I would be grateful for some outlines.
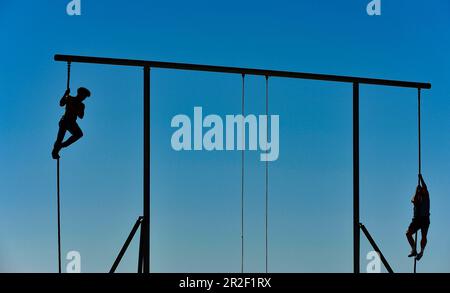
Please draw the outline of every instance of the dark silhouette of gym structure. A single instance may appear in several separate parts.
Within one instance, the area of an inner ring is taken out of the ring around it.
[[[334,75],[260,69],[219,66],[138,60],[67,55],[55,55],[53,60],[67,62],[68,68],[67,89],[69,89],[70,75],[70,67],[72,63],[84,63],[138,67],[143,69],[143,188],[143,215],[139,216],[111,268],[109,272],[114,273],[133,238],[140,227],[140,235],[138,265],[138,273],[150,273],[150,203],[151,198],[150,189],[151,180],[150,171],[150,129],[150,72],[152,68],[237,74],[242,75],[242,114],[244,114],[245,106],[245,75],[265,76],[266,84],[266,115],[269,111],[269,78],[275,77],[325,81],[351,84],[353,89],[353,273],[360,273],[360,230],[364,234],[374,249],[378,253],[383,264],[389,273],[394,272],[367,229],[360,221],[360,168],[359,136],[360,132],[359,125],[359,94],[360,85],[371,85],[410,88],[417,89],[418,103],[418,174],[421,174],[421,89],[431,89],[431,83],[416,82]],[[243,149],[241,160],[242,174],[241,181],[241,272],[244,272],[244,166],[245,158]],[[265,271],[268,272],[268,184],[269,180],[268,171],[268,163],[266,160],[265,173],[265,260]],[[61,274],[61,261],[60,194],[59,181],[60,161],[58,157],[57,164],[58,249],[58,259],[59,271]],[[414,274],[416,271],[416,261],[414,257]],[[415,242],[417,246],[417,232]]]

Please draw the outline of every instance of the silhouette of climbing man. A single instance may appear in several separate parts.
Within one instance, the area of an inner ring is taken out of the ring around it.
[[[415,194],[411,200],[414,206],[414,215],[412,221],[409,226],[406,234],[408,241],[411,246],[412,250],[408,257],[415,257],[417,261],[422,258],[427,242],[427,236],[428,230],[430,223],[430,202],[429,193],[426,185],[421,174],[419,174],[419,180],[420,182],[416,189]],[[417,253],[416,248],[415,242],[413,236],[420,229],[421,231],[421,241],[420,243],[421,249],[420,253]]]
[[[59,152],[62,148],[67,147],[75,142],[80,139],[83,135],[83,133],[76,121],[78,118],[83,119],[85,106],[83,102],[86,98],[90,96],[90,91],[84,87],[80,87],[77,91],[77,96],[73,97],[69,95],[70,93],[70,89],[67,89],[60,101],[60,106],[63,107],[65,106],[65,113],[62,117],[59,122],[59,129],[55,143],[52,151],[52,155],[53,159],[59,159]],[[71,135],[67,140],[63,142],[66,131],[70,131]]]

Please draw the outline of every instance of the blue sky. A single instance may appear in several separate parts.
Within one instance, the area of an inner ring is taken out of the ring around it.
[[[66,65],[52,61],[55,53],[251,67],[432,82],[433,89],[423,92],[423,173],[430,189],[432,214],[428,249],[418,268],[419,272],[450,272],[449,199],[450,158],[448,81],[450,77],[450,3],[445,0],[422,1],[414,0],[382,1],[382,16],[369,18],[365,10],[368,0],[346,1],[133,1],[82,0],[82,17],[68,17],[65,12],[66,1],[1,1],[0,6],[0,93],[0,272],[55,272],[57,268],[55,162],[49,157],[62,111],[57,102],[65,89]],[[270,112],[280,115],[280,158],[270,164],[269,272],[352,272],[352,140],[351,85],[275,78],[270,80]],[[152,163],[152,233],[151,238],[152,272],[240,272],[240,152],[174,152],[170,146],[170,118],[180,113],[192,115],[193,106],[202,106],[205,113],[223,115],[240,113],[240,76],[155,69],[152,73]],[[86,117],[79,123],[86,136],[69,149],[62,151],[61,171],[63,253],[76,249],[82,254],[82,272],[106,272],[142,209],[142,70],[134,68],[73,64],[72,89],[86,85],[94,94],[86,102]],[[410,199],[417,181],[416,90],[361,86],[361,220],[371,232],[395,271],[411,272],[413,262],[406,257],[409,250],[404,234],[412,214]],[[264,163],[259,161],[259,152],[247,152],[246,159],[245,217],[245,271],[264,272]],[[264,77],[247,77],[247,112],[255,114],[264,113]],[[137,245],[134,241],[118,271],[133,272],[137,269]],[[361,270],[365,271],[365,257],[370,248],[365,238],[361,235]]]

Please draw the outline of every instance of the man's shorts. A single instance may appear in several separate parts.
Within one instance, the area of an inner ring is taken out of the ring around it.
[[[408,231],[412,232],[412,234],[416,233],[419,229],[421,230],[422,234],[426,235],[427,234],[430,223],[430,221],[429,217],[414,217],[412,220],[412,221],[409,226]]]

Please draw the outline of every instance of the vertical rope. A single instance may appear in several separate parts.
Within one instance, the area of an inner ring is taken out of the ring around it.
[[[61,238],[60,219],[60,161],[58,157],[57,162],[57,214],[58,220],[57,218],[58,234],[58,272],[60,273],[62,272],[61,267]]]
[[[269,204],[268,200],[269,195],[268,190],[268,179],[269,181],[268,172],[268,166],[267,153],[266,153],[265,172],[265,272],[268,273],[268,202]],[[266,77],[266,132],[266,152],[268,151],[269,123],[268,121],[269,117],[269,84],[268,80],[269,78],[266,74],[265,79]]]
[[[421,174],[421,90],[422,89],[418,88],[418,174]],[[418,231],[416,231],[415,236],[415,249],[417,252],[417,237]],[[414,273],[416,273],[417,264],[417,260],[415,257],[414,259]],[[418,184],[420,184],[420,177],[418,180]]]
[[[61,255],[61,222],[60,201],[60,160],[58,157],[57,162],[57,216],[58,238],[58,272],[62,274]],[[66,89],[69,90],[70,88],[71,66],[71,61],[67,62],[67,78]]]
[[[69,62],[71,61],[67,62],[67,84],[66,88],[69,89],[70,89],[70,84],[71,68],[71,62]]]
[[[419,174],[421,174],[421,134],[421,90],[419,87],[418,92],[418,167]]]
[[[245,148],[243,148],[241,154],[241,273],[245,272],[244,271],[244,178],[244,170],[245,152]],[[242,115],[244,118],[245,112],[245,74],[242,74],[242,96],[241,103],[242,101],[241,108]],[[244,128],[245,126],[245,122],[243,118],[242,123],[242,141],[243,147],[245,144],[245,132]]]

